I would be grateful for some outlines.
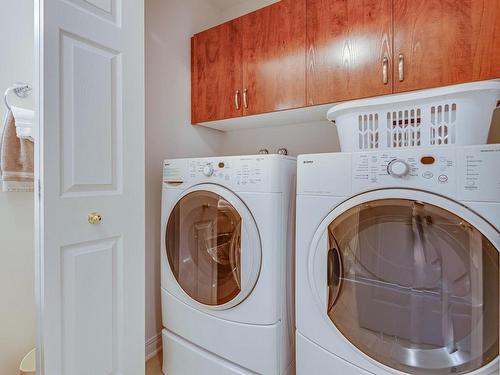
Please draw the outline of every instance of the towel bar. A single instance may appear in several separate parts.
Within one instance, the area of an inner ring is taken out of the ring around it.
[[[26,98],[31,95],[32,87],[32,86],[26,83],[20,82],[16,83],[7,89],[4,94],[4,102],[6,106],[9,111],[11,110],[11,106],[8,102],[8,95],[12,90],[17,97],[22,98]]]

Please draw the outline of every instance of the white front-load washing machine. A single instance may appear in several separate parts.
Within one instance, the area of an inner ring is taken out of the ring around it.
[[[173,375],[294,374],[294,316],[293,312],[294,282],[293,278],[296,168],[296,159],[279,155],[248,156],[166,160],[164,164],[162,202],[161,277],[164,374]]]
[[[297,236],[296,251],[297,375],[322,374],[422,374],[428,375],[451,374],[498,374],[499,362],[500,144],[454,148],[450,147],[309,155],[299,156],[298,161]]]

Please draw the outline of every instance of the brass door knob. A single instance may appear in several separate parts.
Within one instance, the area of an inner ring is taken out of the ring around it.
[[[102,217],[99,213],[95,212],[92,212],[88,214],[88,220],[89,224],[95,225],[101,223],[102,221]]]

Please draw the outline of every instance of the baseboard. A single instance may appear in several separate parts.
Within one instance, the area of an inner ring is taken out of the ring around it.
[[[145,351],[146,361],[150,359],[156,355],[160,350],[161,352],[162,344],[162,336],[161,332],[146,341],[145,346]]]

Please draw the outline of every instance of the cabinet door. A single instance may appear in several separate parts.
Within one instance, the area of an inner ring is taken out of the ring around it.
[[[242,46],[241,19],[237,19],[195,35],[192,39],[192,78],[192,124],[203,122],[237,117],[242,115],[241,93],[242,87]]]
[[[309,105],[315,105],[357,98],[388,94],[392,92],[392,17],[392,0],[307,0],[307,100]]]
[[[394,89],[398,92],[440,86],[471,81],[495,78],[500,76],[500,12],[500,0],[424,0],[420,1],[408,0],[394,0],[394,24],[395,40],[394,47],[395,72]],[[403,70],[399,78],[399,55],[404,59],[401,63]]]
[[[244,106],[244,114],[249,115],[306,106],[305,93],[305,37],[306,33],[305,10],[305,0],[283,0],[274,4],[249,14],[243,17],[243,82],[247,100]]]

